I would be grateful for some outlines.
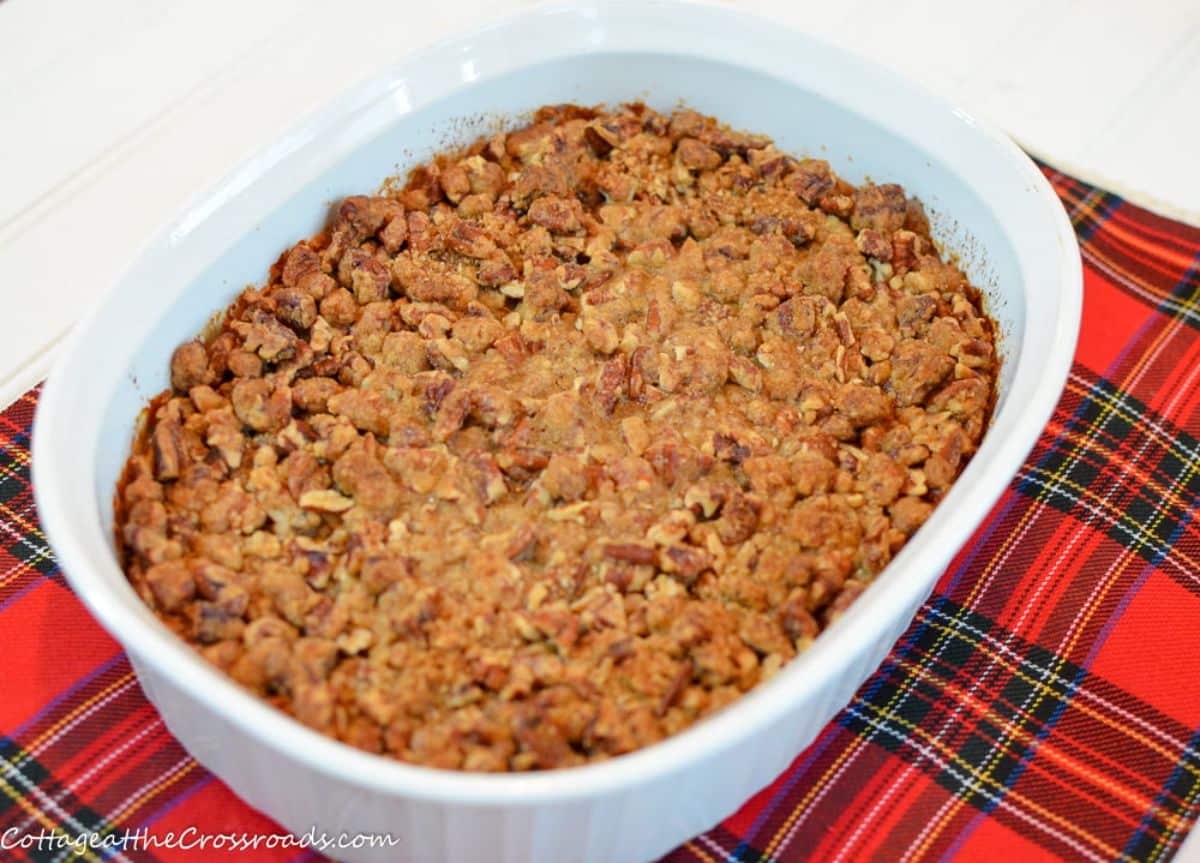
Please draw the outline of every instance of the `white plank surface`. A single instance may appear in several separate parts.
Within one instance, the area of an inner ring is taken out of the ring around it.
[[[0,405],[42,378],[61,337],[127,264],[154,229],[237,163],[342,90],[436,38],[530,4],[521,0],[420,3],[355,1],[327,4],[311,0],[178,0],[169,4],[154,0],[7,0],[0,7]],[[1200,4],[1191,0],[1144,0],[1136,4],[1106,0],[1014,0],[987,4],[946,0],[848,0],[831,4],[747,0],[736,4],[814,33],[892,66],[1000,126],[1039,157],[1153,208],[1200,224],[1200,173],[1195,154],[1200,135]],[[1200,846],[1193,840],[1177,859],[1200,860]]]
[[[334,95],[412,50],[446,34],[533,3],[510,0],[428,3],[206,0],[108,0],[87,5],[58,0],[7,0],[0,7],[0,273],[0,403],[12,398],[43,375],[55,345],[75,320],[118,275],[150,233],[198,192]],[[931,0],[818,4],[752,0],[738,4],[879,59],[992,120],[1041,157],[1165,212],[1200,221],[1200,173],[1193,156],[1200,127],[1200,3],[1157,0],[1128,3],[1014,0],[984,4]]]

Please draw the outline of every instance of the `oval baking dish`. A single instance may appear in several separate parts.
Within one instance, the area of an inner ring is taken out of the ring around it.
[[[42,396],[34,438],[35,493],[45,530],[76,593],[128,652],[144,689],[182,744],[245,799],[297,833],[387,833],[399,838],[399,848],[353,851],[348,860],[635,860],[652,858],[716,822],[784,769],[878,665],[950,560],[1012,478],[1051,414],[1070,367],[1080,315],[1081,269],[1074,233],[1057,199],[1035,165],[1007,139],[885,70],[795,32],[722,8],[632,2],[568,5],[528,12],[411,57],[346,95],[235,171],[165,227],[73,335]],[[169,632],[135,594],[117,563],[112,538],[112,495],[140,409],[167,384],[170,352],[269,267],[283,248],[321,228],[330,203],[545,103],[617,103],[638,98],[665,110],[683,101],[736,127],[765,132],[785,151],[828,159],[839,174],[856,183],[872,177],[898,182],[924,202],[937,237],[985,292],[988,311],[999,323],[1003,364],[994,419],[980,449],[932,517],[850,610],[777,676],[713,717],[662,743],[604,763],[536,774],[479,775],[418,767],[365,753],[318,734],[239,688]]]

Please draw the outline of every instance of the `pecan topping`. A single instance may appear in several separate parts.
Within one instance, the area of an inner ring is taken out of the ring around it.
[[[640,104],[605,110],[559,105],[539,109],[530,125],[492,136],[413,168],[400,189],[340,201],[325,232],[282,253],[262,287],[244,290],[210,338],[186,341],[170,356],[170,390],[154,401],[119,488],[116,533],[129,581],[157,616],[238,682],[317,730],[372,752],[439,768],[497,771],[558,768],[625,754],[693,724],[772,675],[845,611],[931,513],[975,452],[985,427],[998,367],[994,330],[961,270],[938,257],[920,204],[894,184],[851,186],[824,161],[790,157],[763,136],[736,131],[691,110],[662,114]]]

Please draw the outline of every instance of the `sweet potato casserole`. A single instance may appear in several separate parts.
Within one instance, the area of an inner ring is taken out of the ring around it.
[[[153,402],[117,493],[117,536],[130,582],[168,626],[241,684],[315,729],[363,749],[426,765],[486,772],[564,767],[624,754],[688,727],[776,673],[858,596],[928,516],[981,441],[998,371],[993,330],[963,272],[937,255],[921,205],[893,184],[850,186],[820,160],[791,158],[762,136],[737,132],[687,109],[667,115],[632,104],[616,110],[546,107],[526,126],[417,167],[402,187],[342,201],[325,232],[286,251],[264,287],[245,289],[212,334],[179,346],[171,360],[171,389]]]

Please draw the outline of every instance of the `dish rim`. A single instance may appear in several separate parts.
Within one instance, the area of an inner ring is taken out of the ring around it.
[[[941,529],[919,531],[846,613],[773,679],[744,694],[727,708],[655,744],[611,760],[540,772],[488,774],[431,768],[361,751],[306,726],[244,689],[161,625],[152,626],[102,581],[61,502],[72,482],[60,473],[36,427],[44,423],[69,421],[70,409],[63,401],[67,371],[80,365],[81,344],[113,294],[123,286],[149,250],[171,244],[173,232],[206,204],[221,200],[246,171],[270,169],[271,145],[248,156],[212,187],[197,195],[156,233],[73,332],[42,393],[33,440],[34,493],[47,535],[76,594],[131,655],[258,743],[323,775],[385,794],[482,807],[507,807],[592,798],[661,778],[695,761],[734,747],[828,687],[828,681],[854,657],[862,653],[890,617],[889,606],[901,605],[917,591],[927,593],[933,581],[902,577],[932,540],[971,534],[953,524],[969,520],[972,531],[992,504],[960,493],[959,508],[951,514],[939,505]],[[1009,138],[946,100],[887,68],[804,33],[795,36],[862,65],[873,76],[889,76],[896,88],[974,128],[1019,175],[1027,178],[1053,213],[1060,252],[1058,322],[1048,346],[1050,357],[1027,405],[1009,404],[1005,412],[1026,412],[1018,436],[993,443],[986,470],[1012,477],[1046,424],[1062,390],[1074,352],[1082,304],[1082,270],[1075,233],[1052,187],[1033,163]],[[367,81],[350,88],[281,136],[307,142],[323,137],[354,108],[373,101],[427,58],[467,49],[473,41],[510,29],[527,17],[565,14],[598,22],[615,10],[662,7],[728,19],[743,27],[782,27],[769,19],[719,6],[660,0],[646,4],[622,2],[560,2],[520,11],[465,33],[444,37],[418,52],[400,58]],[[509,72],[545,58],[537,56],[512,61]],[[620,50],[608,38],[595,46],[599,52]],[[456,88],[434,100],[451,97]]]

